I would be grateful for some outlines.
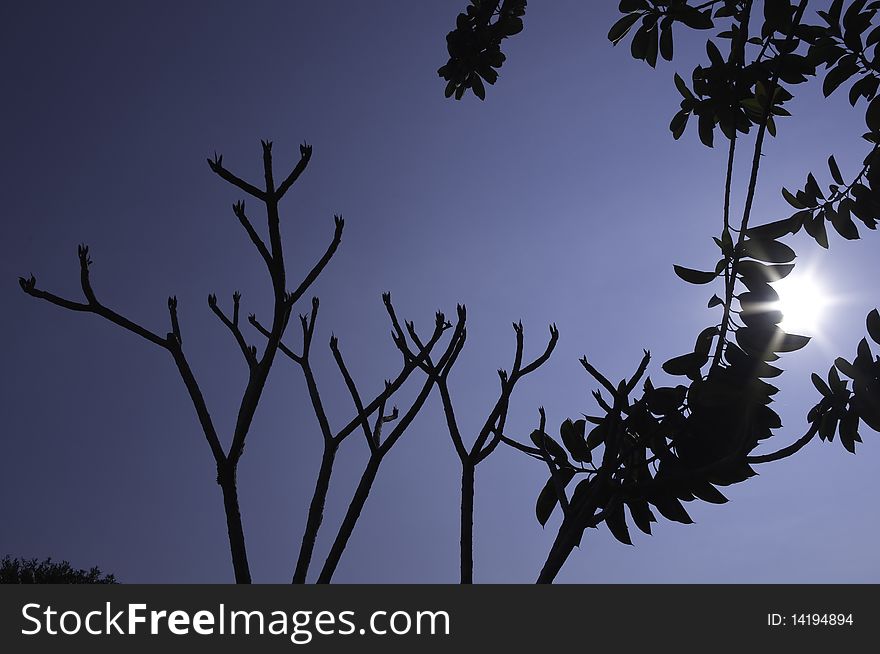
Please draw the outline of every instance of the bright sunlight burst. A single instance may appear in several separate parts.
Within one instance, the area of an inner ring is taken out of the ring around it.
[[[772,284],[780,298],[776,308],[783,313],[783,319],[780,326],[785,332],[810,336],[816,336],[821,328],[821,322],[826,309],[831,302],[830,296],[813,274],[809,270],[799,273],[795,273]]]

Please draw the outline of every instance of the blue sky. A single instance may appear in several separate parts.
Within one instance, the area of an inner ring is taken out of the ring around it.
[[[468,305],[470,338],[452,377],[460,422],[476,432],[495,397],[498,367],[510,367],[515,341],[510,321],[523,320],[527,353],[539,354],[555,321],[561,338],[551,362],[517,387],[507,431],[526,439],[543,404],[551,426],[592,409],[592,384],[577,361],[584,354],[613,380],[632,373],[645,347],[653,352],[652,380],[664,380],[660,363],[691,348],[696,334],[716,319],[704,304],[712,292],[677,280],[672,263],[703,269],[714,264],[727,152],[703,147],[692,130],[676,143],[666,128],[680,101],[671,79],[702,61],[704,35],[677,34],[676,59],[653,70],[604,38],[618,12],[575,0],[529,4],[525,31],[504,45],[508,58],[486,100],[446,101],[436,70],[446,59],[444,38],[465,0],[426,3],[294,2],[148,4],[32,2],[10,8],[1,50],[8,93],[3,112],[4,257],[0,261],[5,372],[2,377],[4,530],[0,530],[0,554],[68,559],[78,567],[100,566],[126,582],[226,582],[232,579],[221,499],[212,458],[168,353],[95,317],[71,314],[23,295],[16,277],[34,273],[41,287],[78,299],[77,243],[91,245],[93,286],[105,303],[162,334],[167,330],[166,296],[177,294],[187,350],[218,424],[228,438],[246,373],[232,339],[206,306],[206,295],[243,292],[242,311],[268,315],[271,289],[262,264],[229,208],[241,195],[211,173],[204,159],[217,150],[230,170],[260,180],[260,139],[272,139],[277,169],[295,164],[302,140],[315,146],[310,166],[281,206],[289,275],[305,272],[332,236],[334,212],[347,218],[343,245],[313,291],[322,298],[313,357],[335,425],[348,421],[351,405],[325,344],[334,331],[355,378],[372,392],[399,366],[380,295],[390,289],[398,312],[428,330],[438,308],[452,315],[457,301]],[[696,525],[662,524],[630,548],[616,543],[604,527],[589,532],[558,578],[561,582],[878,582],[878,438],[866,428],[856,457],[834,444],[813,443],[796,457],[759,468],[760,476],[727,491],[728,505],[689,504]],[[386,462],[334,580],[341,582],[455,582],[458,577],[458,463],[435,396]],[[320,454],[320,435],[298,369],[278,359],[237,474],[252,572],[256,582],[286,582],[292,573]],[[841,297],[814,344],[788,356],[776,407],[785,422],[772,449],[803,434],[807,409],[817,400],[808,373],[826,371],[836,355],[852,356],[868,311],[878,305],[875,233],[855,243],[832,236],[829,255],[799,236],[793,240],[801,262],[819,266],[826,287]],[[477,469],[475,581],[532,582],[549,548],[560,516],[541,529],[533,515],[546,470],[516,452],[501,450]],[[815,84],[801,91],[765,152],[754,215],[760,223],[789,215],[778,189],[798,187],[810,169],[827,177],[824,161],[833,152],[846,177],[857,170],[864,152],[862,115],[839,94],[824,102]],[[366,458],[365,446],[353,436],[343,448],[315,558],[321,562]],[[746,170],[738,170],[733,201],[743,202]]]

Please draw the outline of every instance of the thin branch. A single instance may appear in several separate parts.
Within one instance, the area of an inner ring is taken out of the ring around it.
[[[178,343],[182,344],[182,337],[179,324],[177,308],[178,302],[176,296],[170,296],[168,299],[168,305],[172,327],[172,334]]]
[[[756,464],[772,462],[786,458],[794,454],[804,447],[815,437],[818,432],[821,420],[821,414],[810,426],[807,432],[799,439],[790,445],[774,452],[762,455],[754,455],[746,457],[746,462],[750,464]]]
[[[559,476],[558,468],[554,463],[547,449],[544,447],[540,448],[542,457],[550,472],[556,495],[564,515],[568,515],[570,509],[568,499],[565,492],[565,488]],[[539,407],[540,421],[539,431],[545,434],[546,419],[544,408]]]
[[[218,305],[216,295],[210,294],[208,298],[208,304],[212,311],[230,331],[233,335],[244,357],[249,369],[253,370],[257,366],[257,361],[254,347],[248,345],[239,327],[238,322],[239,307],[241,295],[236,291],[233,295],[234,312],[233,319],[228,318],[223,312]]]
[[[550,357],[558,341],[559,332],[555,324],[551,324],[549,329],[551,336],[546,347],[544,352],[537,358],[525,367],[518,371],[517,375],[517,379],[525,376],[533,372],[543,365]]]
[[[447,380],[444,378],[438,382],[438,387],[441,397],[441,401],[448,430],[457,454],[462,462],[466,461],[469,456],[467,449],[464,444],[457,422],[455,415],[453,403],[448,388]]]
[[[245,205],[244,201],[237,201],[233,206],[233,212],[246,231],[252,242],[256,247],[259,253],[271,271],[273,268],[273,261],[272,257],[263,241],[257,233],[255,229],[245,213]]]
[[[584,355],[579,361],[589,374],[611,393],[612,397],[616,397],[617,389],[604,375],[591,365]]]
[[[179,342],[171,342],[169,348],[174,360],[197,414],[199,421],[216,463],[218,467],[227,462],[227,457],[222,448],[211,418],[203,395]]]
[[[330,260],[340,244],[344,225],[344,219],[338,215],[334,215],[335,229],[333,238],[325,253],[299,285],[296,290],[288,294],[286,301],[288,307],[292,307],[302,296],[320,274]]]
[[[303,143],[300,147],[300,152],[301,158],[293,170],[281,184],[276,191],[276,198],[280,200],[299,177],[308,165],[312,152],[312,146]]]
[[[269,238],[269,245],[273,261],[272,274],[274,287],[277,298],[283,296],[285,292],[285,270],[280,229],[280,219],[278,207],[279,199],[275,192],[272,164],[272,141],[262,140],[261,143],[263,152],[264,178],[266,189],[266,203]]]
[[[405,382],[413,371],[426,360],[444,332],[451,327],[442,313],[438,312],[436,316],[435,328],[431,338],[418,353],[411,358],[405,357],[404,365],[397,377],[385,385],[385,389],[376,396],[364,409],[367,415],[371,415],[391,397]],[[355,417],[344,427],[337,434],[335,438],[339,443],[360,425],[360,417]],[[464,307],[459,306],[458,319],[450,344],[463,329],[465,317]],[[391,314],[394,313],[389,294],[383,294],[383,299]],[[395,337],[394,342],[402,352],[408,351],[405,341],[401,342]],[[445,360],[446,354],[441,357]]]
[[[523,444],[502,434],[501,434],[498,439],[505,444],[534,458],[541,460],[543,460],[542,452],[536,448],[529,446]]]
[[[268,339],[271,335],[270,331],[261,324],[254,314],[250,314],[248,317],[250,324],[260,332],[264,336]],[[300,364],[303,359],[295,353],[287,346],[282,342],[278,342],[278,349],[284,354],[297,363]]]
[[[226,181],[236,186],[247,193],[263,201],[266,201],[266,193],[263,191],[236,176],[222,166],[222,155],[215,154],[213,160],[209,158],[207,160],[208,164],[212,171]]]
[[[335,361],[345,382],[347,388],[351,396],[361,423],[367,443],[371,451],[376,449],[378,443],[374,438],[374,431],[369,427],[368,416],[366,413],[359,393],[353,379],[348,370],[338,346],[338,340],[336,336],[332,335],[330,341],[330,347]],[[377,431],[383,417],[385,401],[381,405],[376,427]],[[386,390],[388,384],[386,381]]]
[[[309,358],[311,343],[319,304],[318,297],[312,299],[312,311],[310,315],[300,315],[303,337],[303,353],[298,362],[303,372],[311,402],[325,443],[332,443],[334,440],[331,428],[320,395]]]
[[[733,138],[730,138],[725,186],[723,217],[723,232],[729,232],[730,226],[729,220],[732,179],[735,155],[736,135],[736,131],[734,131]],[[715,368],[720,364],[724,341],[724,337],[719,337],[716,346],[710,371]],[[730,265],[725,265],[724,273],[725,285],[725,294],[731,292],[734,279],[730,276],[732,271]]]
[[[627,396],[632,393],[646,371],[651,357],[649,350],[644,350],[644,354],[636,371],[631,379],[626,384],[624,390]]]
[[[379,452],[383,456],[395,444],[418,413],[429,395],[435,381],[434,377],[428,375],[419,393],[407,412],[401,417],[391,433],[381,445]],[[463,307],[459,306],[458,319],[453,337],[438,362],[438,366],[443,366],[453,351],[456,333],[460,334],[464,326],[464,312]],[[447,325],[442,313],[437,313],[437,325]]]
[[[520,369],[518,365],[522,362],[522,330],[517,328],[517,324],[513,324],[516,332],[518,354],[515,356],[514,367],[509,377],[503,370],[499,371],[502,384],[502,390],[496,403],[483,426],[478,434],[470,451],[470,456],[481,459],[480,454],[490,436],[503,430],[510,398],[518,381],[536,370],[548,360],[558,341],[558,331],[554,323],[549,326],[550,337],[543,353],[528,365]]]
[[[399,411],[397,406],[392,407],[392,413],[387,415],[385,413],[386,399],[379,408],[374,425],[372,436],[372,439],[378,447],[381,443],[381,434],[383,425],[390,422],[397,420],[399,416]],[[386,387],[390,382],[386,381]]]
[[[80,245],[78,249],[81,271],[81,285],[88,301],[84,303],[75,302],[36,288],[36,279],[32,276],[26,279],[20,278],[20,284],[25,293],[39,299],[45,300],[60,307],[76,311],[93,313],[155,344],[167,349],[168,345],[168,340],[141,326],[101,304],[96,298],[89,279],[89,267],[92,261],[88,256],[88,246]]]

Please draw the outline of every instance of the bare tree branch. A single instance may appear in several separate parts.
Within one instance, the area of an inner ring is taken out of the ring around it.
[[[333,238],[325,253],[315,265],[299,285],[296,290],[288,294],[286,302],[289,307],[292,307],[302,296],[316,279],[332,257],[340,243],[344,226],[344,219],[338,215],[334,215],[335,229]]]
[[[172,334],[181,345],[182,343],[182,336],[179,324],[177,309],[177,296],[170,296],[168,299],[168,305],[172,327]]]
[[[579,361],[589,374],[611,393],[612,397],[616,397],[617,389],[605,376],[591,365],[584,355]]]
[[[347,388],[351,396],[357,412],[357,417],[360,418],[367,443],[371,451],[376,449],[378,444],[374,439],[374,432],[370,427],[368,420],[368,416],[365,412],[361,398],[353,379],[348,370],[338,346],[338,340],[336,336],[332,335],[330,341],[330,347],[335,361],[345,382]],[[383,402],[381,406],[378,420],[376,424],[380,426],[383,416],[385,403]]]
[[[260,332],[264,337],[268,338],[271,336],[271,332],[261,324],[254,314],[250,314],[248,317],[250,324]],[[301,356],[296,354],[287,346],[282,342],[278,342],[278,348],[281,352],[294,361],[299,364],[302,360]]]
[[[222,155],[215,154],[213,159],[207,159],[208,164],[212,171],[226,181],[236,186],[247,193],[257,198],[262,201],[266,202],[266,193],[263,191],[236,176],[222,166]]]
[[[312,147],[304,142],[300,147],[300,160],[292,171],[288,176],[281,184],[276,191],[276,198],[280,200],[299,177],[308,165],[312,152]]]
[[[550,325],[550,337],[543,353],[528,365],[520,369],[522,360],[523,336],[521,325],[514,323],[517,342],[517,351],[514,362],[514,368],[509,376],[503,371],[498,371],[502,381],[502,390],[496,403],[479,433],[470,451],[470,456],[480,459],[480,454],[490,436],[502,432],[509,405],[509,401],[517,382],[522,378],[536,370],[548,360],[558,341],[558,331],[554,323]]]
[[[248,366],[251,370],[256,367],[257,363],[255,353],[255,349],[247,344],[241,331],[238,324],[239,305],[241,296],[237,290],[233,295],[234,311],[233,318],[229,319],[223,312],[218,305],[216,295],[210,294],[208,298],[208,304],[213,312],[230,331],[233,335],[245,359]]]
[[[246,231],[252,242],[256,247],[258,251],[270,270],[273,268],[274,263],[272,257],[263,241],[256,231],[252,224],[246,215],[245,210],[245,205],[244,201],[237,201],[233,206],[233,212]]]
[[[20,278],[20,284],[25,293],[39,299],[45,300],[60,307],[76,311],[93,313],[151,342],[164,348],[168,347],[167,339],[163,338],[103,305],[97,300],[89,280],[89,267],[92,261],[88,256],[88,246],[80,245],[78,249],[81,271],[81,285],[88,301],[84,303],[75,302],[36,288],[36,280],[32,275],[29,279]]]

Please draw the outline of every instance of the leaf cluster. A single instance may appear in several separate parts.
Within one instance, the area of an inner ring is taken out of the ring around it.
[[[446,38],[449,61],[438,69],[438,75],[447,81],[445,96],[460,100],[468,88],[479,98],[485,100],[485,83],[494,84],[499,76],[497,71],[503,64],[506,58],[501,49],[502,40],[523,30],[522,17],[525,13],[527,0],[471,0],[465,12],[457,16],[455,29],[449,32]]]

